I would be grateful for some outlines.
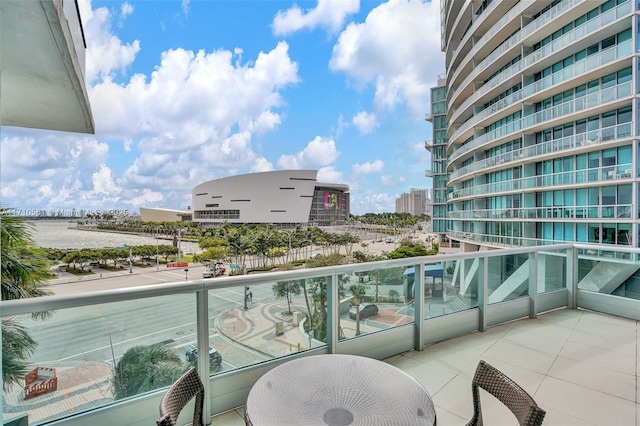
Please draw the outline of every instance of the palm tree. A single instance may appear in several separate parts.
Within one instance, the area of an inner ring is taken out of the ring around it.
[[[354,284],[349,287],[349,290],[354,297],[354,301],[356,314],[356,331],[355,335],[358,336],[361,334],[360,329],[360,308],[359,310],[361,298],[366,294],[366,287],[362,284]]]
[[[120,399],[133,396],[172,384],[186,369],[179,356],[166,346],[146,346],[138,345],[128,349],[116,365],[112,379],[115,399]]]
[[[1,268],[0,277],[1,281],[0,290],[1,300],[13,300],[50,294],[44,287],[44,280],[49,275],[45,253],[36,247],[31,236],[31,226],[21,218],[8,215],[8,209],[0,207],[0,264]],[[31,337],[26,329],[10,318],[2,319],[2,372],[3,386],[8,386],[15,383],[20,383],[28,369],[28,359],[33,352],[37,344]],[[33,313],[34,318],[44,319],[50,316],[50,312]]]
[[[44,289],[44,282],[49,274],[46,259],[43,252],[36,247],[31,236],[32,226],[21,218],[7,215],[7,208],[0,208],[0,254],[1,276],[2,283],[1,288],[1,300],[13,300],[50,294],[50,292]]]
[[[27,330],[13,319],[4,319],[2,322],[2,369],[3,389],[7,389],[10,385],[21,383],[28,370],[28,364],[26,361],[31,355],[36,348],[37,344],[29,334]]]

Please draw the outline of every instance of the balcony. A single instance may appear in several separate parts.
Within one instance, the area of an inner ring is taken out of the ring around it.
[[[471,383],[474,367],[479,359],[483,359],[500,369],[524,387],[547,412],[543,425],[560,426],[579,423],[605,425],[617,418],[620,424],[639,425],[634,419],[633,342],[638,343],[635,333],[638,322],[583,310],[562,309],[540,315],[535,319],[523,319],[493,328],[484,333],[475,333],[432,345],[423,352],[408,351],[384,360],[408,373],[427,389],[434,399],[439,425],[463,426],[472,416]],[[486,424],[515,424],[512,415],[490,398],[482,400]],[[222,426],[237,426],[242,424],[244,409],[240,408],[214,417],[212,424]],[[610,369],[624,359],[621,372]],[[601,347],[609,342],[615,342],[615,348]]]
[[[553,157],[556,153],[585,147],[590,149],[598,144],[603,143],[619,142],[622,139],[631,138],[631,123],[623,123],[616,126],[607,127],[597,130],[573,135],[540,143],[524,148],[476,161],[468,165],[455,170],[449,176],[450,184],[470,173],[474,173],[480,171],[487,172],[489,169],[498,167],[501,168],[506,166],[510,163],[527,161],[531,162]]]
[[[356,354],[385,360],[404,370],[426,386],[435,401],[439,424],[464,425],[471,415],[470,379],[478,359],[487,359],[524,386],[547,412],[546,425],[565,425],[570,418],[579,423],[636,425],[640,408],[637,391],[640,302],[637,289],[629,278],[640,269],[640,249],[591,245],[562,245],[454,254],[300,270],[64,294],[2,303],[3,320],[18,320],[39,344],[29,361],[36,366],[57,368],[59,390],[25,401],[19,388],[4,389],[3,416],[4,422],[29,411],[30,423],[63,425],[152,424],[157,416],[159,399],[167,388],[162,386],[117,400],[113,397],[112,368],[129,348],[163,346],[183,357],[187,348],[198,347],[197,364],[201,377],[209,377],[205,401],[205,414],[214,416],[214,424],[237,424],[248,392],[257,379],[272,367],[301,356],[328,353]],[[288,301],[274,296],[275,283],[306,283],[307,291],[325,291],[326,336],[309,335],[297,321],[307,308],[303,294],[293,297],[290,305],[298,315],[286,315]],[[380,315],[360,322],[361,335],[355,336],[356,323],[343,312],[349,307],[350,295],[339,291],[354,282],[366,285],[368,298],[379,297]],[[504,424],[509,414],[489,405],[488,424]],[[210,364],[209,345],[222,354],[221,368]],[[29,313],[56,310],[49,320],[32,319]],[[254,299],[243,309],[244,286],[250,286]],[[434,268],[442,271],[442,278],[425,274]]]
[[[553,173],[508,180],[486,184],[481,184],[453,191],[449,195],[449,200],[456,200],[460,201],[463,198],[484,196],[489,195],[493,196],[499,193],[504,193],[516,191],[532,191],[541,188],[548,188],[554,186],[561,186],[581,184],[594,184],[600,182],[619,181],[633,178],[631,163],[622,163],[617,165],[597,167],[587,169],[564,172]]]
[[[449,158],[450,162],[457,160],[470,151],[477,149],[486,144],[496,145],[521,132],[535,132],[544,125],[551,126],[563,119],[565,120],[572,115],[587,110],[591,110],[596,113],[603,112],[609,109],[613,109],[624,104],[625,100],[632,94],[631,82],[626,82],[588,94],[584,96],[571,100],[531,114],[478,136],[469,142],[454,149]],[[449,140],[449,149],[456,144]]]
[[[79,9],[76,1],[47,0],[29,1],[3,0],[0,4],[0,65],[2,92],[0,104],[0,125],[34,128],[83,133],[94,133],[94,124],[85,83],[84,57],[86,48]]]

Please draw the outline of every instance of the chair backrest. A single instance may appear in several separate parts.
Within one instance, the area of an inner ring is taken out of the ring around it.
[[[195,397],[195,401],[193,425],[204,425],[202,418],[204,397],[204,387],[194,367],[190,367],[179,379],[171,385],[163,397],[160,403],[160,417],[157,421],[157,426],[176,426],[177,419],[180,412],[189,401]]]
[[[472,390],[474,414],[467,426],[482,426],[483,424],[479,392],[479,388],[482,388],[501,401],[504,405],[508,407],[515,416],[521,426],[534,426],[541,425],[546,412],[538,406],[531,396],[516,383],[497,369],[485,362],[481,360],[478,365],[472,383]]]

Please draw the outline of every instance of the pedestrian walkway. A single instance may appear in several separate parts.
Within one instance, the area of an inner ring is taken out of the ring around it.
[[[68,414],[102,406],[113,401],[110,381],[112,374],[111,366],[107,363],[64,362],[53,365],[43,364],[37,366],[42,367],[51,367],[56,369],[57,381],[57,390],[28,399],[24,398],[24,389],[20,386],[14,385],[5,389],[3,400],[3,419],[7,421],[28,413],[29,424],[41,423]]]
[[[215,326],[218,333],[237,344],[241,344],[268,357],[279,357],[289,353],[325,345],[325,343],[311,339],[302,329],[298,321],[305,319],[306,306],[298,304],[291,304],[291,314],[286,302],[282,300],[263,302],[256,302],[249,304],[247,311],[241,307],[228,310],[218,317]],[[367,333],[411,322],[413,313],[407,311],[407,306],[403,304],[380,304],[379,313],[371,323],[361,319],[360,326],[361,333]],[[355,320],[341,320],[341,338],[350,338],[355,336],[356,332]]]
[[[270,357],[277,357],[292,352],[309,348],[309,340],[300,331],[296,320],[304,318],[302,314],[303,306],[292,305],[290,314],[286,302],[277,301],[268,303],[258,302],[248,303],[248,309],[238,308],[233,308],[220,315],[215,325],[218,332],[227,338]],[[299,318],[296,312],[300,313]]]

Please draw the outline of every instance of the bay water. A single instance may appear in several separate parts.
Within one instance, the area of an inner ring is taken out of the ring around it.
[[[81,249],[116,248],[114,247],[129,245],[143,245],[172,244],[171,239],[162,239],[156,240],[155,237],[126,234],[113,232],[91,231],[86,230],[77,227],[77,223],[64,220],[35,220],[28,222],[33,225],[32,231],[32,235],[35,242],[39,247],[48,248],[68,249],[72,248]],[[182,240],[179,245],[184,253],[192,253],[198,251],[198,243],[187,241]]]

